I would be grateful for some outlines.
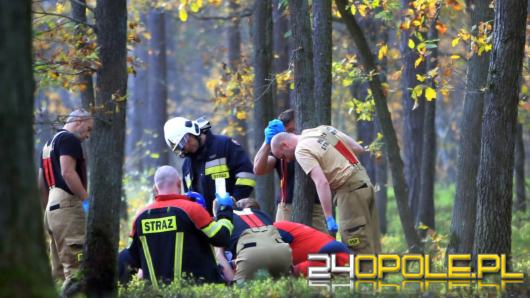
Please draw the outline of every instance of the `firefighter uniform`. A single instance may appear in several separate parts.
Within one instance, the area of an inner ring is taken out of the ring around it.
[[[207,132],[205,142],[195,154],[189,154],[185,159],[182,167],[184,191],[194,191],[200,193],[205,197],[207,209],[212,215],[213,200],[215,199],[215,178],[226,178],[226,191],[237,200],[249,197],[256,183],[254,177],[252,164],[247,154],[237,142],[228,137]]]
[[[261,269],[265,269],[274,277],[278,277],[289,273],[292,262],[291,250],[288,244],[283,241],[277,229],[272,225],[272,221],[266,214],[259,210],[255,209],[245,208],[244,210],[234,210],[234,230],[228,248],[235,257],[236,272],[233,280],[242,281],[252,279],[255,272]]]
[[[331,126],[320,126],[315,128],[302,131],[295,152],[296,160],[307,175],[316,165],[321,167],[329,183],[330,188],[334,195],[333,200],[337,207],[339,222],[339,229],[342,241],[355,253],[362,253],[371,254],[380,252],[380,239],[379,228],[374,196],[374,189],[366,172],[346,142],[346,135]]]
[[[311,227],[298,223],[287,221],[274,222],[274,226],[278,229],[283,240],[289,244],[292,251],[294,270],[295,275],[301,274],[307,277],[307,271],[309,266],[324,266],[323,262],[308,260],[308,254],[316,254],[320,253],[327,254],[336,254],[336,264],[339,266],[344,266],[349,263],[349,255],[351,252],[345,244],[337,241],[327,233],[323,233]]]
[[[175,279],[183,277],[190,277],[200,282],[224,282],[214,256],[211,246],[228,246],[230,242],[230,236],[233,229],[232,218],[232,207],[225,208],[218,213],[218,219],[214,220],[202,207],[185,196],[176,195],[158,195],[154,202],[139,211],[134,221],[130,235],[132,242],[128,249],[127,258],[133,268],[142,268],[145,276],[157,287],[159,279],[168,284]]]
[[[294,167],[295,163],[294,161],[288,162],[283,159],[276,159],[275,168],[280,178],[280,193],[279,200],[277,200],[277,209],[275,221],[292,221],[292,202],[294,190]],[[312,226],[318,230],[327,233],[326,221],[317,195],[315,197],[315,201],[312,212]]]
[[[45,186],[49,189],[48,200],[44,216],[44,226],[49,235],[52,274],[55,279],[65,279],[65,285],[79,268],[85,239],[85,230],[86,222],[82,204],[83,198],[76,197],[68,187],[61,173],[60,156],[67,155],[76,160],[76,172],[86,190],[86,167],[80,140],[72,132],[62,129],[56,133],[51,141],[46,143],[43,149],[41,157],[41,168],[43,172]]]

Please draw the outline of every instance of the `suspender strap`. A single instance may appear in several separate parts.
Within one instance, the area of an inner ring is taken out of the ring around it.
[[[347,148],[342,141],[339,140],[336,144],[335,147],[336,150],[353,165],[355,165],[359,163],[359,162],[355,155],[350,151]]]
[[[47,183],[49,188],[50,188],[54,187],[56,182],[55,179],[51,157],[52,152],[54,148],[54,143],[57,137],[61,134],[65,132],[66,131],[61,131],[57,133],[56,133],[49,144],[49,146],[47,142],[45,145],[43,149],[43,165],[45,177]]]
[[[327,130],[323,135],[326,141],[330,144],[346,159],[353,165],[355,165],[359,164],[359,162],[357,158],[345,145],[337,136],[337,130],[331,127],[327,127],[326,130]]]
[[[281,204],[285,204],[287,200],[287,186],[288,180],[287,182],[288,176],[288,164],[286,160],[282,159],[280,161],[281,172],[282,178],[281,176],[280,186],[281,192],[280,199]]]
[[[247,215],[241,215],[240,217],[250,228],[254,228],[264,226],[266,225],[254,214],[249,214]]]

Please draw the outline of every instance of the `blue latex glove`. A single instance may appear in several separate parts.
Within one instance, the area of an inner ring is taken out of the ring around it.
[[[265,143],[269,145],[273,137],[277,134],[285,131],[285,126],[284,128],[283,122],[278,119],[275,119],[270,121],[267,127],[264,132],[265,136]]]
[[[90,205],[89,200],[90,202],[90,197],[88,197],[88,198],[82,201],[82,204],[83,210],[86,216],[87,215],[88,215]]]
[[[230,207],[233,208],[233,201],[229,193],[227,193],[223,196],[221,197],[217,192],[216,195],[216,199],[218,206],[218,207],[221,211],[225,209],[226,207]]]
[[[190,191],[186,193],[186,196],[192,199],[197,203],[202,206],[202,207],[206,209],[206,205],[204,197],[199,193],[197,192]]]
[[[326,216],[327,227],[328,231],[333,234],[335,234],[338,230],[338,226],[336,222],[333,217],[334,216],[328,216],[327,218]]]

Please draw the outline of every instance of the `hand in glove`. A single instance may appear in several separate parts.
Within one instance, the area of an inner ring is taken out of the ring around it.
[[[195,202],[199,204],[204,208],[206,209],[206,205],[204,197],[200,193],[191,191],[190,191],[185,194],[185,195],[190,198],[194,200]]]
[[[89,210],[90,206],[90,197],[86,198],[86,199],[82,201],[82,207],[85,214],[86,215],[88,215]]]
[[[233,201],[229,193],[227,193],[223,196],[221,196],[217,193],[216,192],[216,197],[217,205],[219,209],[219,211],[222,211],[229,207],[233,209]]]
[[[264,132],[265,134],[265,142],[266,144],[270,144],[273,137],[277,134],[285,131],[285,126],[284,128],[283,122],[278,119],[275,119],[270,121],[267,127]]]
[[[326,216],[327,227],[328,231],[332,234],[335,234],[338,230],[338,226],[336,222],[333,217],[334,216],[328,216],[327,218]]]

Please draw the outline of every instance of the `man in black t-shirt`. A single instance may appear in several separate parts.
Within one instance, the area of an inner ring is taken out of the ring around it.
[[[294,110],[288,109],[280,114],[277,119],[271,121],[265,132],[265,139],[262,145],[256,154],[254,161],[254,175],[263,175],[272,172],[275,168],[280,178],[280,196],[277,204],[276,221],[280,221],[284,220],[291,221],[293,193],[294,191],[294,161],[289,162],[275,157],[271,152],[270,141],[275,134],[284,131],[290,133],[295,133],[295,125]],[[322,232],[327,233],[327,227],[323,212],[317,195],[315,196],[312,217],[312,226]]]
[[[64,127],[57,132],[52,139],[45,143],[41,157],[41,165],[39,173],[39,185],[43,201],[46,207],[44,218],[45,227],[49,234],[53,278],[66,280],[63,286],[70,281],[74,273],[78,270],[85,239],[85,230],[86,222],[83,207],[83,201],[88,200],[86,165],[81,142],[89,137],[93,126],[93,120],[89,113],[83,110],[75,110],[69,116]]]

